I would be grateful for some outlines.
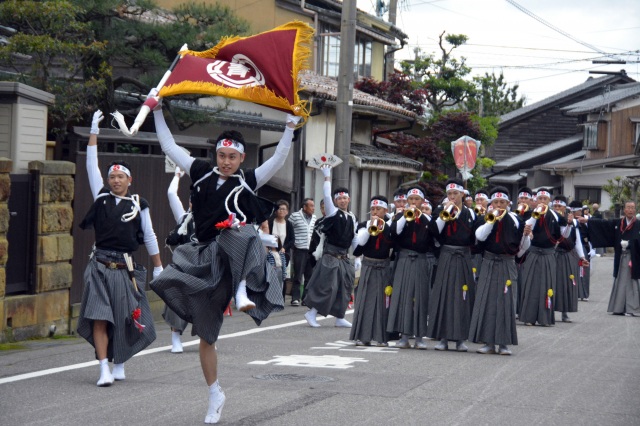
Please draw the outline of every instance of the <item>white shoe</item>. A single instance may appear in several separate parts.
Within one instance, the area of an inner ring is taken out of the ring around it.
[[[215,424],[219,421],[221,416],[221,412],[223,408],[225,403],[226,397],[224,393],[218,385],[211,385],[218,389],[210,390],[209,397],[209,405],[206,417],[205,418],[204,423],[209,424]]]
[[[310,310],[304,315],[306,320],[310,326],[315,328],[320,327],[320,325],[316,320],[316,313],[315,309],[311,309],[313,310]]]
[[[109,369],[109,364],[105,362],[100,364],[100,372],[101,372],[99,380],[97,382],[97,386],[100,387],[107,387],[113,384],[114,380],[114,378]]]
[[[183,347],[181,342],[180,333],[175,331],[172,331],[172,344],[171,353],[183,353]]]
[[[256,307],[255,303],[250,300],[247,295],[246,288],[246,283],[244,280],[239,283],[238,289],[235,296],[235,304],[238,311],[245,312],[252,309]]]
[[[118,381],[122,381],[126,379],[124,366],[124,362],[120,364],[114,364],[112,373],[114,380]]]
[[[338,318],[335,323],[335,327],[350,328],[352,327],[352,324],[350,322],[343,318]]]

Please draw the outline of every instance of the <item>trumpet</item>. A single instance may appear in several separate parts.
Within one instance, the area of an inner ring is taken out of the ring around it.
[[[533,218],[537,220],[541,217],[545,215],[547,215],[546,214],[548,210],[548,206],[546,205],[541,206],[543,207],[537,207],[533,210],[532,215]]]
[[[488,212],[485,217],[485,222],[491,224],[495,223],[496,221],[500,221],[506,215],[507,211],[507,209],[495,209]]]
[[[474,207],[474,212],[478,215],[484,215],[486,212],[486,208],[483,206],[479,204]]]
[[[379,235],[379,234],[383,232],[385,225],[385,223],[383,219],[377,218],[378,219],[371,220],[368,229],[367,229],[369,234],[374,237]]]
[[[409,222],[413,221],[420,217],[422,213],[418,208],[414,207],[410,207],[406,209],[405,209],[403,213],[405,219]]]
[[[456,220],[459,213],[458,207],[454,205],[450,205],[450,206],[442,210],[439,215],[439,218],[444,221],[449,221]]]
[[[516,211],[518,215],[524,215],[529,209],[529,205],[524,203],[518,204]]]

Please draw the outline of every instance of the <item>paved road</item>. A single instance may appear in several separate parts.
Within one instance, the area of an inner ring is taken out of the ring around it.
[[[518,326],[519,344],[511,357],[475,354],[478,345],[470,344],[470,353],[436,352],[431,341],[427,351],[354,347],[348,340],[348,330],[333,328],[333,319],[322,319],[320,329],[309,328],[303,320],[304,307],[287,307],[257,329],[246,315],[227,317],[219,343],[220,382],[228,397],[220,424],[233,425],[326,425],[415,424],[472,425],[499,424],[532,425],[640,425],[640,318],[608,315],[606,311],[611,282],[612,257],[597,258],[590,302],[581,302],[571,324],[560,323],[551,328]],[[169,354],[170,334],[166,326],[157,323],[158,338],[150,350],[126,363],[127,380],[105,389],[94,386],[99,373],[90,346],[80,339],[31,342],[28,350],[0,352],[0,425],[201,425],[207,408],[207,391],[200,371],[196,341],[190,336],[182,340],[192,342],[181,355]]]

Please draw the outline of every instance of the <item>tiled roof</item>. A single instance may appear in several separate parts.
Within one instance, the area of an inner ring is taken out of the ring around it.
[[[578,115],[601,110],[601,108],[609,106],[614,106],[616,102],[639,96],[640,94],[640,82],[636,82],[634,83],[629,83],[617,86],[608,92],[562,108],[569,115]]]
[[[599,158],[595,159],[571,161],[563,163],[536,166],[535,169],[553,171],[569,171],[574,170],[579,171],[590,168],[616,167],[616,165],[623,166],[628,166],[638,162],[640,158],[632,153],[627,155],[605,158]]]
[[[501,116],[500,121],[501,125],[511,120],[515,119],[532,112],[552,105],[572,96],[577,95],[581,92],[601,85],[620,80],[620,76],[604,76],[606,77],[594,78],[590,78],[583,83],[549,97],[542,100],[510,112]]]
[[[553,154],[554,152],[563,150],[574,144],[578,145],[583,139],[583,134],[582,133],[563,139],[554,142],[507,159],[499,162],[494,165],[495,169],[500,170],[509,169],[523,165],[537,158]]]
[[[299,73],[300,82],[300,86],[304,92],[306,92],[315,97],[332,101],[337,101],[338,82],[330,77],[320,76],[310,71]],[[417,115],[413,112],[374,96],[358,90],[354,89],[353,94],[353,99],[354,107],[361,106],[377,108],[381,112],[386,111],[406,117],[410,119],[417,119]]]
[[[404,156],[386,151],[378,148],[374,146],[356,143],[351,143],[350,148],[350,153],[361,161],[363,168],[374,166],[374,168],[382,168],[392,170],[396,170],[404,172],[420,172],[422,169],[422,163]]]

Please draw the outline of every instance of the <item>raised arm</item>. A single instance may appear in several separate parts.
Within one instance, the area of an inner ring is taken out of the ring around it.
[[[104,186],[104,182],[98,165],[97,146],[97,136],[99,133],[99,124],[104,118],[102,111],[99,110],[94,112],[86,154],[86,165],[89,182],[93,198],[95,200],[100,191]]]
[[[277,171],[283,167],[289,152],[291,145],[295,128],[295,127],[301,118],[287,113],[285,130],[280,140],[272,157],[270,158],[257,168],[255,170],[255,175],[257,183],[256,189],[264,185],[274,176]]]
[[[187,154],[184,150],[177,145],[166,123],[161,109],[154,110],[154,118],[157,136],[163,151],[174,163],[188,174],[190,174],[191,166],[195,159]]]
[[[323,189],[323,195],[325,206],[325,216],[328,217],[335,215],[338,210],[333,202],[331,187],[331,177],[330,175],[332,166],[328,165],[324,165],[319,168],[323,174],[324,178]]]
[[[176,167],[176,171],[173,179],[168,189],[167,194],[172,212],[177,223],[179,224],[185,213],[185,210],[179,198],[178,193],[179,181],[183,173],[178,166]]]

